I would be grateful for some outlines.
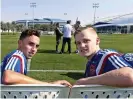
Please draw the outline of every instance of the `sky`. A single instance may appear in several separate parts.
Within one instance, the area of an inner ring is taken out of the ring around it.
[[[82,25],[92,23],[94,19],[94,12],[93,3],[99,3],[99,7],[95,9],[97,10],[96,11],[95,16],[97,21],[98,20],[108,17],[126,14],[128,13],[132,13],[133,11],[133,0],[1,0],[1,21],[8,22],[14,21],[17,20],[33,19],[33,8],[34,10],[34,18],[42,19],[43,18],[56,18],[66,20],[72,20],[73,23],[75,23],[76,19],[80,20]],[[32,3],[36,3],[36,7],[34,8],[30,6],[31,4]]]

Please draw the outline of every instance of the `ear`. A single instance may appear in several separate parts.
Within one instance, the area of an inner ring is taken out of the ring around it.
[[[22,41],[20,40],[18,40],[18,47],[20,48],[22,44]]]
[[[98,36],[96,40],[96,45],[99,45],[100,43],[100,38]]]
[[[18,45],[20,45],[21,41],[22,40],[18,40]]]

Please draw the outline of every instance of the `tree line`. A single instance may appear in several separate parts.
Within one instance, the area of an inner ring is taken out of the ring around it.
[[[14,22],[16,21],[9,22],[5,22],[1,21],[1,31],[3,32],[7,31],[9,34],[9,30],[10,31],[14,32],[12,33],[16,32],[20,32],[27,28],[31,29],[33,29],[33,24],[28,25],[28,27],[25,26],[27,25],[18,23]],[[50,23],[51,24],[34,24],[34,29],[36,29],[44,31],[54,31],[55,26],[55,22],[54,24]]]

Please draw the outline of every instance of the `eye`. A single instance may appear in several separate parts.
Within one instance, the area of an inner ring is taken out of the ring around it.
[[[30,47],[31,46],[35,46],[37,49],[39,46],[39,44],[36,45],[35,43],[31,42],[29,42]]]
[[[36,48],[40,47],[38,46],[40,45],[36,45]]]
[[[29,42],[30,47],[31,46],[34,46],[34,43],[33,42]]]
[[[85,43],[87,43],[91,40],[87,39],[84,39],[83,42]]]
[[[82,44],[80,42],[76,42],[77,46],[78,45]]]

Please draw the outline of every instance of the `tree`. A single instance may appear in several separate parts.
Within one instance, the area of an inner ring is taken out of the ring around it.
[[[43,31],[48,31],[48,25],[46,24],[41,24],[40,29]]]
[[[2,20],[1,23],[1,28],[2,32],[6,30],[6,26],[4,22]]]
[[[21,32],[23,28],[23,25],[21,24],[17,24],[16,26],[16,30],[19,32]]]
[[[6,23],[6,24],[8,32],[8,36],[9,35],[9,31],[11,26],[9,22]]]
[[[36,24],[35,23],[34,28],[40,30],[41,28],[41,24]]]
[[[15,21],[12,21],[11,25],[10,29],[11,27],[11,32],[12,30],[14,35],[14,31],[16,30],[16,25]]]
[[[9,30],[8,29],[7,23],[4,23],[2,20],[1,23],[1,28],[2,32],[5,31]]]

